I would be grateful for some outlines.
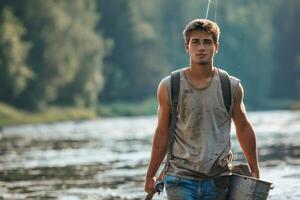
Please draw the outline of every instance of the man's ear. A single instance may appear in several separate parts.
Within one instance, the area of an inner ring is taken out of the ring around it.
[[[218,41],[215,45],[215,54],[217,54],[219,50],[219,43]]]
[[[187,54],[188,53],[189,55],[188,43],[184,42],[184,46]]]

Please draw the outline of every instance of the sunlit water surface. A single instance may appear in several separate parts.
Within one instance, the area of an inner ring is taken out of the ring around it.
[[[152,138],[156,123],[156,117],[149,117],[121,118],[102,119],[90,121],[32,125],[13,127],[3,127],[0,132],[0,199],[51,199],[68,200],[91,199],[142,199],[146,196],[143,190],[143,182],[150,154]],[[270,193],[270,200],[300,199],[300,112],[282,111],[274,111],[270,112],[253,112],[248,114],[255,127],[260,157],[261,173],[261,179],[274,183],[275,188]],[[235,162],[243,162],[243,158],[233,130],[232,139]],[[164,194],[153,199],[165,199]]]

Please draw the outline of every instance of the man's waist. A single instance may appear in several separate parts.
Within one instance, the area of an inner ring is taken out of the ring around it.
[[[231,163],[231,159],[225,159],[227,160],[221,159],[210,159],[199,162],[192,162],[187,160],[174,157],[170,160],[170,161],[167,173],[172,173],[170,174],[175,175],[182,176],[182,178],[189,178],[194,179],[192,178],[199,180],[211,178],[220,175],[225,172],[230,170]]]
[[[224,169],[224,171],[218,173],[207,175],[209,174],[195,173],[190,173],[187,171],[174,171],[170,168],[166,173],[166,175],[169,175],[176,176],[180,178],[195,180],[205,180],[213,178],[220,176],[227,176],[231,174],[232,173],[228,170],[230,169]]]

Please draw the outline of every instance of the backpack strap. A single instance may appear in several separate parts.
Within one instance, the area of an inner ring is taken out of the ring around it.
[[[227,111],[229,114],[232,99],[231,98],[231,86],[228,74],[225,71],[218,69],[219,74],[220,78],[221,87],[222,91],[223,101]]]
[[[169,134],[168,141],[167,157],[165,165],[162,173],[165,174],[169,165],[170,160],[172,156],[172,150],[174,138],[175,128],[176,130],[177,116],[177,108],[179,96],[180,88],[180,70],[178,70],[171,73],[171,104],[172,104],[171,108],[170,121],[168,133]]]
[[[177,108],[179,96],[180,86],[180,71],[176,71],[171,73],[171,97],[172,109],[172,113],[177,112]]]

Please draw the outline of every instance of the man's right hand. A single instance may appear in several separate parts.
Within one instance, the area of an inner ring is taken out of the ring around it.
[[[145,183],[144,189],[146,193],[155,193],[154,186],[155,181],[154,180],[153,178],[146,178]]]
[[[260,178],[260,175],[259,170],[257,167],[256,171],[253,171],[251,172],[252,176],[258,179]]]

